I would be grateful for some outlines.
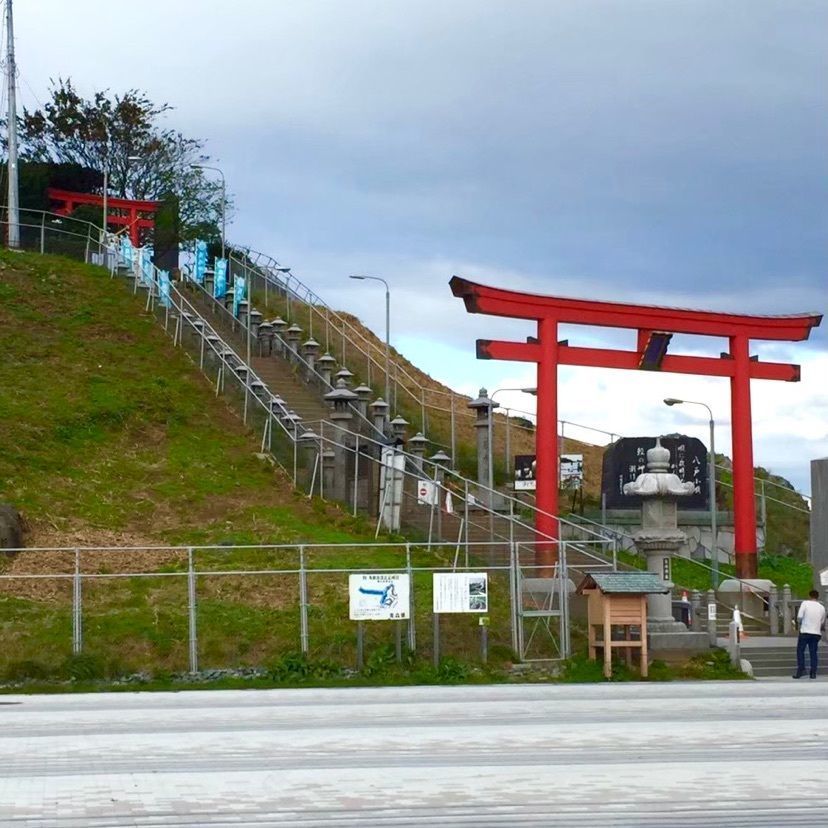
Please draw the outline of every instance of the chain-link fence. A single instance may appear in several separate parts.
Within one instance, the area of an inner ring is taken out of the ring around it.
[[[535,567],[532,544],[514,544],[506,561],[491,565],[488,543],[470,544],[462,557],[454,545],[403,543],[125,548],[26,549],[6,554],[0,567],[0,603],[4,644],[0,665],[0,676],[12,666],[34,662],[48,669],[72,655],[87,654],[118,665],[117,671],[197,671],[266,665],[293,651],[343,667],[358,667],[379,648],[436,661],[446,655],[469,661],[566,658],[570,652],[569,597],[578,579],[607,564],[567,564],[566,544],[555,567]],[[410,598],[394,620],[354,621],[348,580],[354,574],[404,575]],[[435,575],[480,575],[474,610],[435,613]]]

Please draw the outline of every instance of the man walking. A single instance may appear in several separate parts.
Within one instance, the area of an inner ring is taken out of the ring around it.
[[[797,646],[797,667],[793,679],[799,679],[805,674],[805,648],[809,649],[810,673],[810,678],[815,680],[817,673],[817,651],[826,620],[826,609],[818,600],[819,594],[817,590],[810,590],[809,599],[802,602],[797,617],[797,623],[799,631]]]

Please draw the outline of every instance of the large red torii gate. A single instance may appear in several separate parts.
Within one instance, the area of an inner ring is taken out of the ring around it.
[[[557,537],[558,494],[557,459],[557,365],[572,365],[611,368],[654,370],[730,378],[731,398],[736,577],[753,578],[757,573],[750,379],[799,381],[799,365],[763,362],[750,355],[750,340],[803,341],[822,320],[821,314],[757,316],[536,295],[482,285],[454,276],[449,283],[454,295],[463,299],[467,312],[537,321],[537,337],[529,337],[526,343],[478,339],[477,358],[533,362],[537,363],[537,412],[536,449],[537,456],[536,529],[540,537]],[[573,347],[558,338],[558,324],[576,324],[637,330],[637,350]],[[730,349],[719,357],[665,355],[672,334],[690,334],[727,338]],[[535,563],[545,566],[553,564],[558,556],[553,544],[539,545]]]

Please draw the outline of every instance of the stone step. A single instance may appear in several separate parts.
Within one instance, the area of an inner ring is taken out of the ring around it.
[[[257,356],[254,352],[251,356],[252,368],[272,394],[281,396],[288,407],[301,417],[303,421],[310,422],[326,419],[331,411],[320,393],[313,389],[301,378],[293,365],[279,355]],[[246,330],[239,325],[233,326],[232,319],[201,291],[192,291],[187,295],[193,305],[233,350],[243,359],[246,354]],[[255,340],[252,345],[253,350],[257,347]]]

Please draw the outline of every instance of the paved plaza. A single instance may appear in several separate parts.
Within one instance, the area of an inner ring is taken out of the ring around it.
[[[828,824],[828,681],[763,682],[392,688],[380,689],[245,691],[0,697],[0,826],[103,828],[107,826],[495,826],[668,826],[812,826]]]

